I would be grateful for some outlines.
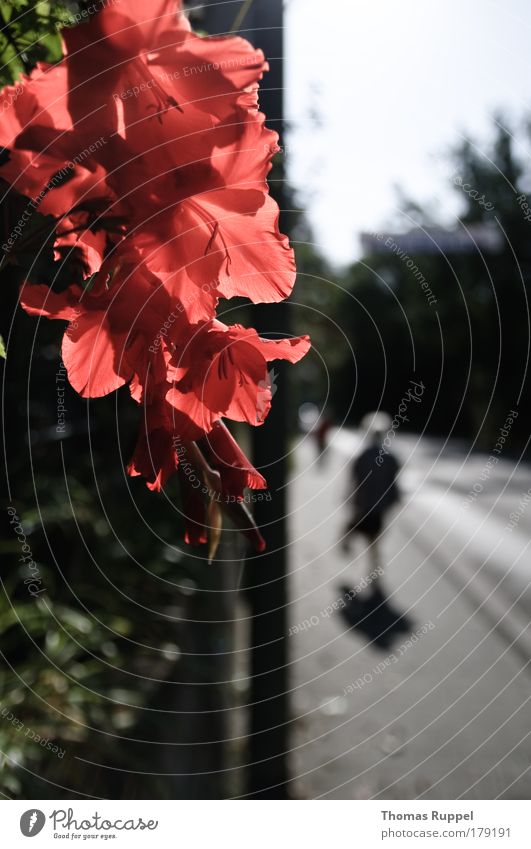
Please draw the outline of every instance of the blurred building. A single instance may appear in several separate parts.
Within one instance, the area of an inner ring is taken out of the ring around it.
[[[491,253],[498,253],[502,246],[502,237],[499,229],[488,224],[476,223],[453,229],[447,229],[440,227],[417,227],[404,233],[376,232],[363,232],[360,237],[363,255],[367,256],[392,252],[398,254],[415,254],[419,255],[443,253],[472,253],[479,250]]]

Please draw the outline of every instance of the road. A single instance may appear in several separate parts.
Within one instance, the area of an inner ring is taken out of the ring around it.
[[[489,454],[466,455],[459,445],[397,435],[396,452],[402,466],[400,476],[402,500],[394,512],[382,542],[385,567],[384,583],[393,604],[413,619],[413,633],[400,636],[389,650],[383,650],[347,627],[338,611],[342,584],[355,585],[369,569],[362,543],[348,557],[336,543],[349,513],[344,504],[350,460],[360,443],[353,431],[333,431],[322,465],[316,463],[314,444],[304,438],[293,452],[290,490],[291,566],[291,603],[288,615],[294,729],[291,765],[299,798],[354,799],[452,799],[529,798],[531,793],[531,649],[530,614],[531,467],[500,456],[488,466]]]

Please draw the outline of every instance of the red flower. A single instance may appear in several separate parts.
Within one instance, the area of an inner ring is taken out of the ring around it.
[[[110,257],[84,288],[73,286],[61,293],[54,293],[45,286],[25,284],[21,293],[21,302],[27,312],[53,318],[62,318],[70,322],[63,339],[62,355],[71,385],[84,397],[102,397],[136,377],[136,382],[133,388],[140,398],[142,390],[137,381],[143,382],[149,366],[154,378],[165,381],[166,373],[163,350],[155,344],[159,334],[171,311],[171,303],[167,292],[159,280],[146,269],[134,253]]]
[[[139,3],[129,4],[126,15],[107,6],[83,25],[63,30],[67,56],[60,66],[42,67],[23,82],[24,92],[6,111],[6,127],[0,136],[0,143],[11,151],[12,159],[0,172],[24,194],[34,197],[46,192],[42,211],[65,215],[78,206],[84,211],[87,225],[95,218],[85,208],[96,208],[99,224],[126,217],[131,232],[141,227],[146,260],[155,273],[180,270],[187,284],[210,286],[206,309],[212,317],[214,288],[225,297],[243,295],[254,301],[276,301],[288,296],[294,281],[294,260],[286,239],[278,231],[278,207],[267,195],[266,176],[278,136],[264,127],[264,118],[256,109],[256,87],[266,67],[261,51],[255,51],[242,38],[208,39],[194,37],[183,17],[174,15],[174,3],[169,1],[155,6]],[[68,182],[47,191],[50,181],[65,168],[70,170]],[[156,11],[162,13],[155,24],[152,17]],[[195,314],[192,321],[208,316]]]
[[[4,124],[0,131],[0,144],[5,148],[0,175],[29,199],[28,214],[37,209],[58,219],[55,246],[61,259],[72,247],[81,248],[80,267],[87,271],[84,282],[57,293],[41,285],[24,285],[20,301],[28,312],[69,321],[61,349],[71,384],[84,397],[100,397],[126,383],[144,411],[138,440],[128,473],[145,476],[149,489],[160,490],[177,470],[183,487],[189,540],[204,541],[205,521],[212,525],[210,555],[215,548],[220,522],[213,492],[223,497],[229,510],[258,549],[264,544],[242,501],[245,488],[265,488],[265,481],[245,457],[220,419],[224,417],[261,425],[272,401],[267,363],[277,358],[297,362],[309,349],[308,337],[270,341],[239,325],[228,327],[215,318],[219,298],[246,297],[255,302],[279,301],[289,295],[295,279],[293,252],[278,228],[278,207],[270,197],[266,180],[278,136],[266,129],[257,105],[258,83],[267,67],[263,54],[240,38],[197,38],[172,0],[129,0],[125,11],[106,6],[86,23],[63,31],[66,56],[57,66],[41,66],[21,83],[16,97],[4,92]],[[194,457],[201,494],[186,472],[179,446]]]
[[[267,485],[265,479],[251,464],[223,422],[220,420],[215,422],[213,428],[202,440],[207,458],[213,468],[219,471],[221,479],[221,493],[224,498],[233,498],[240,502],[243,498],[245,488],[255,489],[265,489]]]
[[[136,447],[132,458],[127,468],[129,476],[137,476],[142,475],[146,480],[146,485],[150,490],[161,491],[171,476],[176,472],[179,462],[179,456],[177,450],[178,442],[173,432],[168,405],[155,404],[145,405]]]
[[[295,364],[308,351],[310,344],[308,336],[274,341],[260,338],[255,330],[236,325],[229,327],[215,320],[189,327],[189,338],[176,349],[168,368],[168,375],[174,384],[165,396],[174,409],[175,426],[184,438],[195,439],[212,430],[215,421],[223,416],[255,425],[262,423],[269,409],[270,402],[267,362],[276,359],[286,359]]]

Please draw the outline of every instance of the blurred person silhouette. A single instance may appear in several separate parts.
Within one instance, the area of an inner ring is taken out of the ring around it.
[[[369,543],[368,550],[371,573],[378,573],[381,569],[381,562],[378,541],[383,529],[385,516],[399,499],[398,488],[396,480],[399,469],[399,465],[394,455],[383,446],[385,414],[372,414],[367,429],[368,446],[355,458],[351,468],[352,493],[350,497],[351,517],[346,527],[342,543],[345,553],[349,554],[351,539],[356,533],[366,537]]]
[[[353,536],[359,535],[365,538],[369,572],[358,584],[354,591],[343,585],[341,589],[346,598],[346,605],[339,610],[349,626],[360,630],[382,648],[390,645],[395,633],[409,629],[410,625],[406,618],[390,607],[382,587],[383,564],[381,556],[380,539],[385,527],[385,520],[389,511],[399,500],[399,492],[396,478],[399,470],[398,460],[383,444],[388,416],[382,413],[371,413],[363,419],[362,424],[366,429],[369,444],[354,460],[352,467],[352,493],[349,500],[352,512],[342,540],[343,550],[349,555]]]
[[[328,441],[328,434],[334,420],[332,411],[328,408],[324,408],[320,411],[319,407],[314,402],[305,402],[300,407],[298,412],[299,426],[302,431],[310,435],[315,443],[317,455],[317,463],[320,467],[324,460],[324,456]]]
[[[328,441],[328,434],[333,423],[332,415],[325,409],[320,416],[313,429],[317,453],[317,460],[319,467],[323,464],[325,457],[325,452]]]

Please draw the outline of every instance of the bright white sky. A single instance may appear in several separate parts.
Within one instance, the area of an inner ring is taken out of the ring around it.
[[[287,117],[293,130],[287,138],[289,178],[299,192],[299,201],[308,208],[315,239],[332,262],[341,263],[352,259],[359,253],[358,232],[376,227],[404,225],[394,186],[399,185],[416,200],[435,201],[435,210],[449,224],[459,212],[459,197],[447,186],[453,168],[443,155],[467,133],[485,150],[490,136],[490,116],[501,107],[506,115],[521,122],[526,114],[531,118],[531,0],[325,0],[286,0]],[[520,148],[523,158],[531,155],[529,147]]]

